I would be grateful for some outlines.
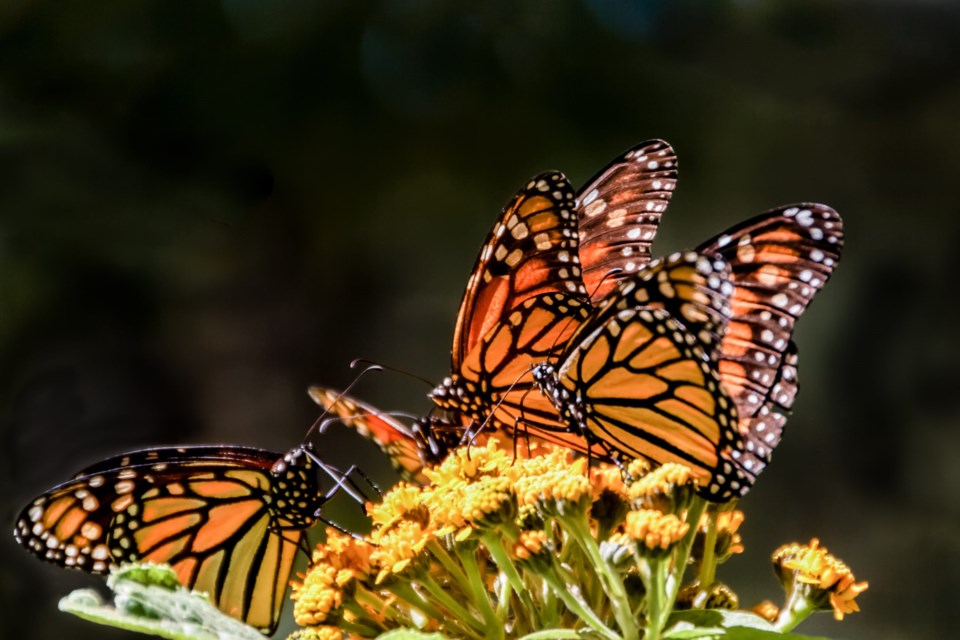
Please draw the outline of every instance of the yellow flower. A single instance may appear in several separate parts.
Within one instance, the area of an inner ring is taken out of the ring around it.
[[[386,532],[375,531],[370,540],[375,546],[370,555],[371,564],[380,569],[374,582],[379,585],[389,576],[403,573],[411,567],[422,553],[429,542],[435,539],[432,531],[424,530],[419,523],[407,520],[399,521],[391,530]]]
[[[569,467],[556,469],[545,468],[539,475],[525,475],[516,479],[514,486],[519,505],[533,504],[549,515],[556,514],[562,515],[574,511],[584,511],[592,499],[592,489],[589,478],[584,474],[586,460],[581,458],[575,461]]]
[[[698,528],[699,535],[694,548],[694,556],[703,557],[703,545],[708,532],[711,518],[716,518],[716,540],[714,548],[716,563],[722,563],[729,559],[731,555],[742,553],[744,549],[738,530],[744,519],[743,512],[735,509],[716,512],[710,511],[702,514]]]
[[[628,490],[629,497],[641,506],[648,509],[654,509],[667,513],[673,513],[678,514],[688,508],[695,493],[696,482],[689,467],[674,463],[666,463],[648,473],[631,484]]]
[[[504,474],[514,480],[524,477],[538,476],[553,472],[570,469],[572,464],[578,464],[582,461],[574,462],[572,453],[569,449],[543,443],[531,451],[529,456],[520,460],[504,469]],[[584,474],[586,468],[584,459],[579,467],[579,473]]]
[[[665,514],[658,511],[644,509],[628,513],[623,527],[625,535],[637,543],[643,553],[645,549],[658,554],[668,551],[683,538],[689,529],[689,525],[673,514]]]
[[[646,475],[651,471],[652,467],[651,463],[645,459],[641,458],[636,458],[629,463],[627,467],[627,473],[634,481]]]
[[[523,531],[520,535],[513,547],[513,556],[518,559],[523,560],[527,560],[536,555],[540,554],[544,551],[547,541],[547,537],[545,532],[541,530],[535,531]]]
[[[425,525],[429,520],[429,513],[423,504],[424,488],[408,483],[400,483],[384,495],[381,503],[377,504],[368,503],[367,510],[374,526],[383,529],[389,529],[398,521],[404,519],[418,521]]]
[[[326,541],[318,546],[313,555],[312,564],[323,562],[339,570],[346,571],[353,576],[363,576],[370,573],[370,555],[373,548],[368,542],[340,532],[329,526],[326,530]]]
[[[316,626],[299,630],[288,636],[288,640],[342,640],[343,636],[341,631],[337,627],[331,626]]]
[[[821,610],[832,608],[836,619],[841,621],[845,614],[860,611],[855,598],[869,587],[867,582],[856,582],[852,572],[843,562],[828,553],[826,548],[820,547],[818,539],[813,538],[809,545],[791,544],[785,545],[776,550],[772,557],[774,569],[789,592],[799,589],[812,605]]]
[[[295,602],[294,609],[295,621],[302,626],[313,626],[319,624],[329,619],[332,613],[342,605],[343,593],[337,582],[339,572],[337,568],[327,563],[322,562],[314,565],[308,572],[302,584],[293,583],[292,598]]]
[[[513,519],[516,513],[516,506],[510,479],[505,477],[485,477],[469,486],[465,492],[461,506],[464,520],[474,526],[493,526]]]
[[[590,482],[593,489],[593,496],[595,500],[600,499],[605,494],[613,494],[624,499],[627,499],[627,488],[623,471],[615,466],[604,464],[599,464],[590,469]]]
[[[498,440],[491,440],[483,446],[466,446],[460,447],[451,452],[439,466],[423,471],[436,488],[447,486],[452,482],[459,481],[470,482],[483,475],[499,475],[501,471],[513,465],[513,455],[500,450]]]

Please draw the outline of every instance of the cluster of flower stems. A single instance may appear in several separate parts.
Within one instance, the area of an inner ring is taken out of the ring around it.
[[[565,449],[540,444],[519,459],[493,441],[484,446],[457,449],[438,467],[427,470],[425,484],[402,483],[384,495],[382,503],[367,505],[374,530],[362,539],[328,529],[326,541],[318,546],[302,582],[294,585],[295,617],[302,630],[295,635],[309,639],[370,638],[394,628],[418,629],[458,638],[522,638],[526,640],[596,637],[611,640],[658,640],[670,626],[673,613],[687,609],[735,609],[740,606],[736,594],[716,578],[716,567],[743,550],[738,530],[744,515],[731,504],[716,505],[699,498],[689,469],[669,463],[652,470],[640,460],[624,469],[575,458]],[[809,545],[785,545],[774,554],[773,563],[787,594],[782,609],[767,601],[753,608],[754,612],[786,632],[815,610],[832,610],[837,618],[859,609],[854,598],[868,586],[814,540]]]

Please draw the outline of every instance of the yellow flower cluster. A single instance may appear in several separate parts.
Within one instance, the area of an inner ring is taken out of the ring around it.
[[[481,445],[457,448],[438,466],[424,470],[428,485],[402,483],[384,495],[381,503],[367,506],[373,529],[362,541],[329,529],[326,543],[320,545],[302,584],[294,586],[296,622],[310,629],[306,640],[338,640],[343,637],[374,637],[392,628],[413,627],[454,637],[515,637],[544,631],[545,619],[556,629],[574,629],[599,636],[632,638],[641,632],[635,612],[645,610],[646,632],[664,628],[672,608],[737,608],[737,595],[713,577],[717,565],[744,549],[738,530],[745,516],[730,505],[709,505],[696,495],[696,482],[688,467],[669,463],[652,470],[647,462],[633,461],[627,467],[589,462],[564,448],[536,443],[517,458],[494,438]],[[854,597],[867,587],[814,541],[809,545],[784,547],[773,557],[781,574],[789,573],[791,582],[826,592],[837,617],[858,609]],[[779,615],[771,604],[758,613],[769,619]],[[589,594],[601,606],[595,611],[578,593]],[[600,592],[614,604],[606,606]]]
[[[820,546],[819,539],[813,538],[808,546],[795,543],[782,546],[774,552],[772,559],[775,571],[789,591],[800,589],[809,601],[819,608],[833,608],[835,619],[842,620],[845,614],[860,611],[855,598],[869,587],[867,582],[856,582],[854,575],[847,565],[829,553],[826,548]]]

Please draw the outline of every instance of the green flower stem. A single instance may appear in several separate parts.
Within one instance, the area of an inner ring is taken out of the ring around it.
[[[716,528],[717,512],[709,514],[707,531],[705,536],[703,556],[700,563],[700,567],[699,578],[700,588],[706,590],[714,583],[716,572],[716,557],[717,527]]]
[[[491,531],[486,531],[481,534],[481,539],[497,566],[504,574],[511,587],[520,599],[528,615],[535,617],[539,615],[539,609],[535,607],[525,586],[515,564],[510,557],[497,534]],[[539,623],[535,622],[534,627],[540,627]]]
[[[660,640],[663,629],[672,610],[672,602],[666,603],[666,580],[668,571],[669,557],[657,558],[648,558],[644,557],[639,564],[640,575],[646,590],[646,608],[647,630],[643,640]]]
[[[566,629],[548,629],[535,632],[521,637],[519,640],[582,640],[582,634],[578,631]]]
[[[773,625],[781,632],[786,633],[790,631],[817,610],[816,606],[795,587],[792,591],[787,603],[780,613]]]
[[[381,626],[374,627],[370,625],[351,622],[342,619],[336,622],[336,627],[340,630],[348,633],[352,636],[361,637],[375,637],[387,629]],[[364,614],[366,620],[369,615]]]
[[[686,512],[685,521],[689,526],[687,533],[677,546],[673,554],[674,563],[666,582],[666,596],[665,606],[672,609],[677,595],[683,582],[683,577],[686,569],[690,554],[697,532],[699,521],[707,503],[702,498],[696,497]]]
[[[387,603],[376,594],[365,589],[358,588],[355,592],[353,598],[356,602],[356,604],[361,606],[360,610],[365,618],[370,618],[369,612],[363,611],[362,606],[368,607],[373,611],[383,615],[393,621],[404,627],[414,627],[415,625],[412,619],[396,607],[388,606]],[[349,601],[344,600],[344,608],[348,608]]]
[[[476,547],[462,549],[456,548],[456,554],[465,571],[465,576],[467,580],[468,591],[471,595],[472,602],[477,605],[484,619],[488,638],[504,638],[504,626],[493,609],[476,560]]]
[[[427,543],[427,549],[442,565],[464,593],[471,593],[471,589],[470,580],[457,563],[450,555],[444,547],[435,539]],[[458,552],[458,557],[463,558]]]
[[[442,587],[428,574],[417,577],[417,582],[429,592],[431,596],[452,613],[462,622],[469,625],[473,630],[479,632],[484,637],[486,637],[484,624],[476,618],[474,614],[464,607]]]
[[[587,555],[591,564],[600,576],[601,582],[613,608],[613,612],[621,631],[624,640],[638,640],[640,636],[638,628],[632,615],[629,600],[621,577],[603,558],[596,542],[591,533],[585,514],[581,512],[557,517],[569,534]]]
[[[390,591],[398,598],[432,618],[442,621],[458,634],[474,638],[482,638],[482,632],[469,626],[465,626],[467,619],[462,621],[438,609],[421,597],[411,585],[406,582],[398,581],[390,586]]]
[[[539,574],[536,574],[538,579],[538,584],[541,588],[541,619],[544,626],[549,627],[560,626],[561,613],[560,608],[560,602],[554,590],[547,585]]]
[[[553,567],[546,570],[541,574],[546,582],[570,610],[597,633],[608,640],[620,640],[620,636],[610,629],[582,599],[582,597],[571,592],[568,586],[569,582],[562,579]]]

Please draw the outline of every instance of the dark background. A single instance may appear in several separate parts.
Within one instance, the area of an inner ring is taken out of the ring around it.
[[[864,612],[838,624],[824,613],[799,631],[850,638],[950,638],[960,622],[960,434],[957,409],[960,117],[960,9],[945,2],[732,2],[561,0],[471,2],[190,0],[7,0],[0,5],[0,519],[8,532],[19,506],[85,464],[127,449],[156,444],[230,442],[282,450],[297,443],[318,412],[303,391],[310,383],[348,384],[352,357],[369,356],[438,380],[446,371],[455,310],[480,243],[502,206],[529,175],[557,167],[579,185],[623,149],[652,136],[670,140],[681,158],[679,189],[662,224],[656,254],[688,247],[751,215],[790,201],[821,201],[837,208],[846,221],[847,247],[839,271],[798,327],[803,390],[774,463],[744,502],[746,552],[721,571],[747,605],[781,593],[769,569],[769,553],[781,543],[817,536],[872,586],[860,599]],[[124,638],[55,611],[57,597],[94,580],[35,561],[5,532],[0,540],[0,627],[7,638]],[[425,412],[424,387],[403,377],[381,373],[356,391],[379,406]],[[382,480],[391,477],[372,447],[340,430],[319,443],[329,462],[358,462]],[[331,513],[349,522],[349,505]]]

